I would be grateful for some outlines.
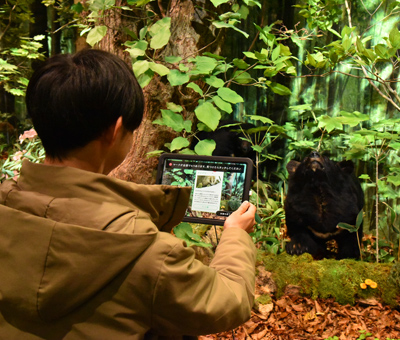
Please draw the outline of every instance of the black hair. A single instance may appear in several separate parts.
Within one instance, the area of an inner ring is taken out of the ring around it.
[[[140,124],[143,118],[144,104],[143,92],[132,71],[124,61],[112,54],[101,50],[91,49],[85,49],[73,55],[57,55],[46,60],[42,66],[34,72],[28,85],[26,96],[26,101],[28,113],[46,151],[47,157],[63,159],[71,150],[82,147],[99,137],[102,133],[122,116],[123,127],[129,131],[134,131]]]

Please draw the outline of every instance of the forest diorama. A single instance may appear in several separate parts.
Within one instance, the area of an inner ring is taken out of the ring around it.
[[[17,179],[23,159],[41,163],[45,155],[39,139],[31,125],[24,106],[24,94],[32,71],[41,60],[58,53],[69,53],[86,46],[112,51],[130,64],[146,96],[145,118],[135,135],[134,146],[123,164],[111,173],[114,177],[146,184],[154,183],[158,157],[163,152],[250,157],[255,168],[250,199],[257,207],[257,224],[252,237],[258,249],[257,284],[257,299],[252,320],[237,333],[249,338],[284,339],[335,339],[400,338],[399,315],[400,279],[400,207],[398,198],[400,149],[400,32],[398,26],[400,1],[351,0],[125,0],[6,0],[0,6],[0,180]],[[313,155],[319,159],[312,161],[303,181],[314,175],[335,186],[328,198],[318,186],[305,197],[294,196],[295,211],[303,210],[309,196],[322,202],[315,211],[307,208],[307,215],[320,215],[334,227],[289,226],[285,212],[292,161],[305,162]],[[208,225],[183,223],[174,230],[208,262],[212,256],[221,230]],[[348,179],[340,179],[324,170],[324,158],[361,184],[362,200],[349,193]],[[361,305],[363,312],[346,312],[350,317],[338,324],[326,318],[329,310],[344,314],[339,305],[351,308]],[[296,326],[283,325],[285,319],[296,312],[301,315],[301,333],[290,333]],[[361,321],[366,310],[388,321],[379,325]],[[332,205],[335,210],[328,216],[323,214]],[[305,232],[299,237],[297,231],[300,227]],[[271,329],[273,321],[281,326]],[[218,338],[234,336],[225,333]]]

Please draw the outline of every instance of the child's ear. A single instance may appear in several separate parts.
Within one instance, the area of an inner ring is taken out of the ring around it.
[[[117,137],[119,133],[121,133],[123,129],[122,121],[122,117],[119,117],[116,122],[106,129],[102,136],[103,140],[108,144],[113,144]]]

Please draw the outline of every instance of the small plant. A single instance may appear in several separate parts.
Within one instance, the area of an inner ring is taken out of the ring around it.
[[[27,159],[32,162],[37,163],[44,161],[45,156],[45,152],[41,142],[35,130],[31,129],[24,132],[19,138],[19,142],[15,144],[13,148],[1,166],[0,181],[10,178],[17,180],[19,175],[23,160]]]
[[[199,235],[194,233],[190,224],[185,222],[182,222],[177,226],[173,229],[176,236],[186,242],[188,246],[198,246],[207,248],[213,246],[209,243],[205,243]]]

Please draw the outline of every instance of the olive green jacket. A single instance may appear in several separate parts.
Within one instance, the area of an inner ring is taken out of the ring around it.
[[[25,161],[18,182],[7,181],[0,186],[0,339],[10,340],[59,339],[78,340],[83,339],[106,340],[179,338],[183,335],[207,334],[234,328],[249,319],[253,301],[255,249],[249,234],[238,228],[230,228],[224,231],[210,268],[194,259],[194,251],[170,233],[171,228],[179,223],[186,209],[190,188],[135,184],[78,169],[35,164]]]

